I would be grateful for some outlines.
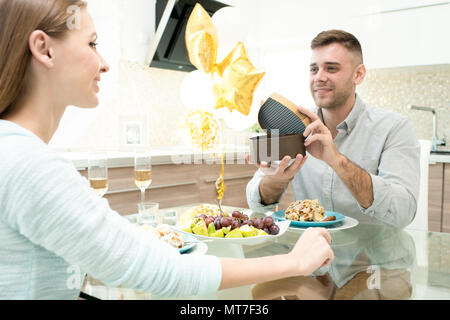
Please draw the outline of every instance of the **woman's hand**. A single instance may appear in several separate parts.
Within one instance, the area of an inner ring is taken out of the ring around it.
[[[328,231],[324,228],[307,228],[299,239],[293,249],[288,255],[297,262],[298,275],[307,276],[311,274],[318,269],[327,266],[334,258],[334,254],[330,246],[331,242],[331,237]]]

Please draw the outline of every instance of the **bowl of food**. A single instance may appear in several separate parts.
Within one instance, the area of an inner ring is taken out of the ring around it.
[[[250,217],[242,212],[236,210],[229,216],[210,216],[203,214],[197,216],[178,228],[181,232],[194,235],[198,240],[205,240],[223,243],[229,243],[251,245],[261,244],[267,241],[273,240],[286,232],[290,223],[289,221],[277,222],[271,217],[257,218],[259,217]]]

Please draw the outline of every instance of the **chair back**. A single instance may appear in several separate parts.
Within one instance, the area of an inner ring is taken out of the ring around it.
[[[431,140],[419,140],[420,144],[420,188],[418,201],[417,206],[417,211],[414,219],[411,224],[407,226],[408,229],[412,229],[428,231],[428,188],[429,166],[429,160],[431,148]]]

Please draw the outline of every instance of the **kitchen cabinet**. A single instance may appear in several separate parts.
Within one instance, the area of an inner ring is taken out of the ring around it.
[[[158,202],[161,208],[178,206],[195,203],[208,203],[215,204],[217,196],[215,186],[215,182],[220,173],[221,164],[165,164],[152,166],[152,183],[146,192],[146,200]],[[137,212],[140,199],[140,192],[135,185],[133,178],[134,174],[134,167],[109,168],[109,189],[105,197],[109,202],[112,209],[123,215],[133,214]],[[226,188],[223,205],[239,207],[248,207],[246,197],[246,186],[255,173],[256,169],[252,164],[225,164],[225,182]],[[79,170],[83,176],[87,177],[87,170]]]
[[[437,163],[429,166],[429,175],[428,198],[428,225],[429,231],[437,232],[441,232],[442,218],[442,211],[443,189],[444,163]]]
[[[380,13],[368,16],[359,16],[353,19],[349,19],[348,27],[350,32],[354,30],[357,37],[361,40],[365,56],[366,65],[369,69],[378,68],[385,68],[406,66],[445,64],[449,63],[450,51],[450,42],[442,39],[448,39],[448,30],[450,30],[450,21],[448,17],[450,13],[450,4],[441,3],[430,6],[406,6],[401,9],[393,10],[386,10],[380,9]]]
[[[444,166],[443,193],[443,201],[442,228],[442,232],[450,233],[450,164],[446,163]]]
[[[428,209],[429,229],[430,231],[450,233],[450,163],[437,163],[429,166],[429,180]]]
[[[217,196],[215,187],[215,183],[220,173],[221,164],[207,164],[182,164],[178,165],[172,164],[152,165],[152,183],[146,192],[146,200],[158,202],[161,208],[178,206],[195,203],[206,203],[215,204]],[[140,200],[140,192],[135,185],[133,178],[134,174],[134,167],[109,168],[109,189],[105,197],[109,202],[112,209],[123,215],[135,214],[138,210],[138,204]],[[223,205],[246,208],[248,205],[246,197],[246,187],[256,171],[254,164],[225,164],[224,176],[226,189]],[[293,200],[293,194],[290,186],[279,205],[279,210],[286,209]],[[80,170],[81,175],[87,178],[87,170]]]

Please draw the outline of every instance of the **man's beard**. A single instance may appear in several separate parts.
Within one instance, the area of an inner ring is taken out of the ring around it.
[[[332,92],[335,96],[330,99],[325,100],[327,101],[323,101],[313,93],[313,98],[315,102],[317,107],[321,108],[330,109],[334,109],[339,107],[345,104],[352,94],[352,91],[349,87],[349,90],[345,90],[336,91],[334,87]]]

